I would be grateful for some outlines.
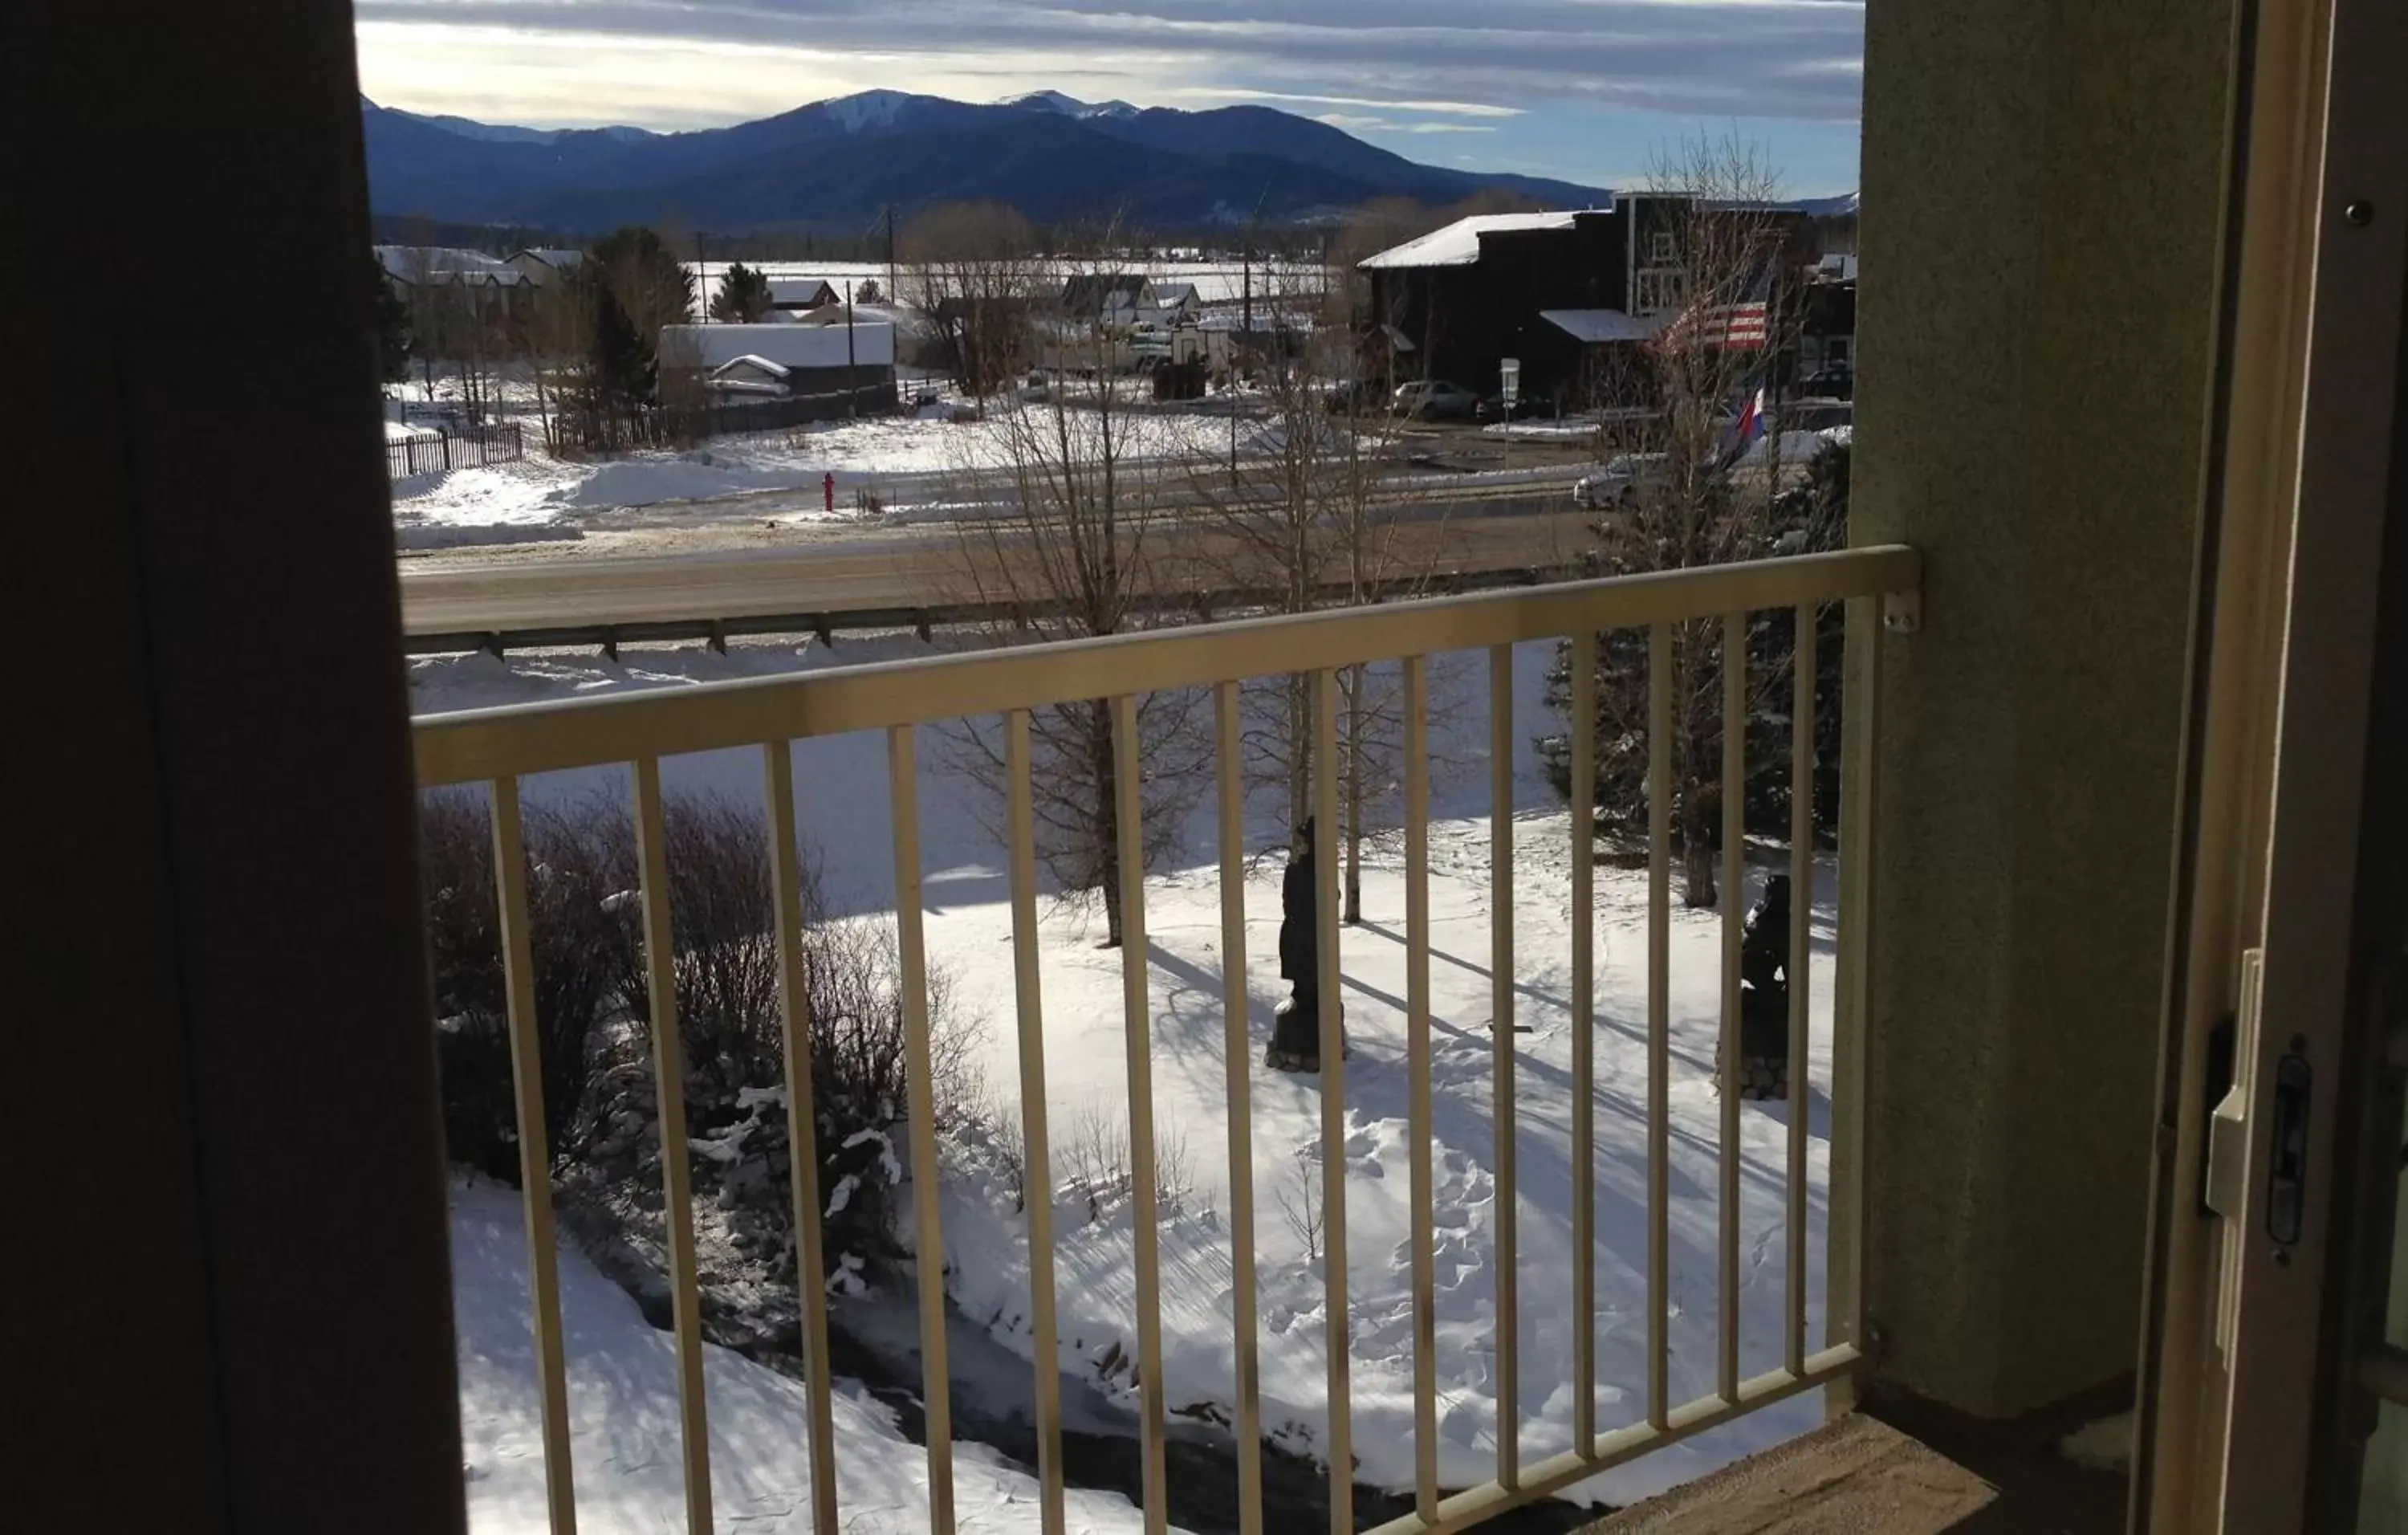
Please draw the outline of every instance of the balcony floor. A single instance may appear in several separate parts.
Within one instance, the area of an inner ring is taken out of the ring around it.
[[[1860,1413],[1589,1526],[1581,1535],[1622,1535],[1678,1531],[1682,1535],[2115,1535],[2125,1525],[2126,1476],[2077,1465],[2056,1454],[2053,1434],[2022,1424],[1985,1425],[1924,1412],[1897,1412],[1885,1418]]]

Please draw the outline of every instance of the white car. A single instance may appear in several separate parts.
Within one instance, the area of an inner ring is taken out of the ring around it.
[[[1663,483],[1668,478],[1670,454],[1663,452],[1621,453],[1607,461],[1600,470],[1578,481],[1573,488],[1574,505],[1584,509],[1615,509],[1633,506],[1643,489]]]
[[[1415,380],[1398,386],[1392,399],[1392,410],[1396,414],[1417,420],[1473,419],[1479,397],[1468,388],[1441,380]]]

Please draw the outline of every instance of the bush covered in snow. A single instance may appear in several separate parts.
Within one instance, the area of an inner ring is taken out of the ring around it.
[[[796,1280],[780,971],[767,831],[759,815],[710,796],[671,796],[663,805],[675,981],[695,1209],[711,1234],[706,1264],[737,1297]],[[624,802],[599,796],[527,811],[530,922],[552,1177],[580,1230],[649,1264],[660,1248],[661,1177],[637,847]],[[809,862],[803,876],[802,968],[811,1031],[813,1107],[830,1273],[882,1263],[898,1255],[896,1202],[910,1088],[898,956],[891,919],[819,919],[822,906]],[[515,1184],[518,1157],[489,811],[480,795],[429,795],[422,808],[422,853],[451,1157]],[[970,1039],[940,970],[928,977],[935,1093],[940,1126],[969,1110],[965,1058]]]

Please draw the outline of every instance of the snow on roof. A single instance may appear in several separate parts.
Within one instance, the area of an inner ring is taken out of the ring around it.
[[[895,362],[895,326],[865,322],[851,325],[820,326],[781,323],[674,325],[662,328],[659,351],[664,366],[718,369],[739,360],[768,363],[789,369],[820,369],[847,366],[849,333],[852,361],[861,367],[888,367]]]
[[[486,281],[512,286],[525,281],[525,275],[500,260],[474,249],[379,245],[374,248],[377,260],[390,276],[404,282]]]
[[[1154,285],[1154,297],[1158,306],[1168,308],[1199,297],[1197,284],[1190,282],[1160,282]]]
[[[1670,316],[1635,317],[1624,311],[1611,308],[1541,309],[1540,317],[1584,344],[1634,341],[1649,338],[1663,327]]]
[[[531,258],[556,270],[565,271],[580,264],[586,254],[582,250],[570,248],[525,248],[514,253],[512,260],[522,256]]]
[[[738,367],[748,366],[768,374],[774,378],[782,379],[789,376],[790,368],[759,354],[748,353],[733,359],[712,369],[712,377],[716,379]]]
[[[816,277],[770,280],[767,285],[772,305],[779,306],[817,304],[831,301],[838,295],[834,283],[827,280]]]
[[[1481,237],[1487,234],[1571,228],[1578,213],[1572,211],[1544,213],[1478,215],[1464,218],[1435,231],[1370,256],[1358,264],[1360,269],[1397,269],[1470,265],[1479,261]]]

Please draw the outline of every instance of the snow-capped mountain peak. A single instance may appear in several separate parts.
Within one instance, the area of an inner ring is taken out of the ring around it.
[[[1081,119],[1102,117],[1116,119],[1136,116],[1140,110],[1130,103],[1117,99],[1103,103],[1089,103],[1054,90],[1041,90],[1008,99],[1004,105],[1054,112],[1066,116]]]
[[[851,134],[858,134],[866,129],[892,127],[905,107],[913,99],[911,93],[892,90],[875,89],[819,103],[820,109]]]

